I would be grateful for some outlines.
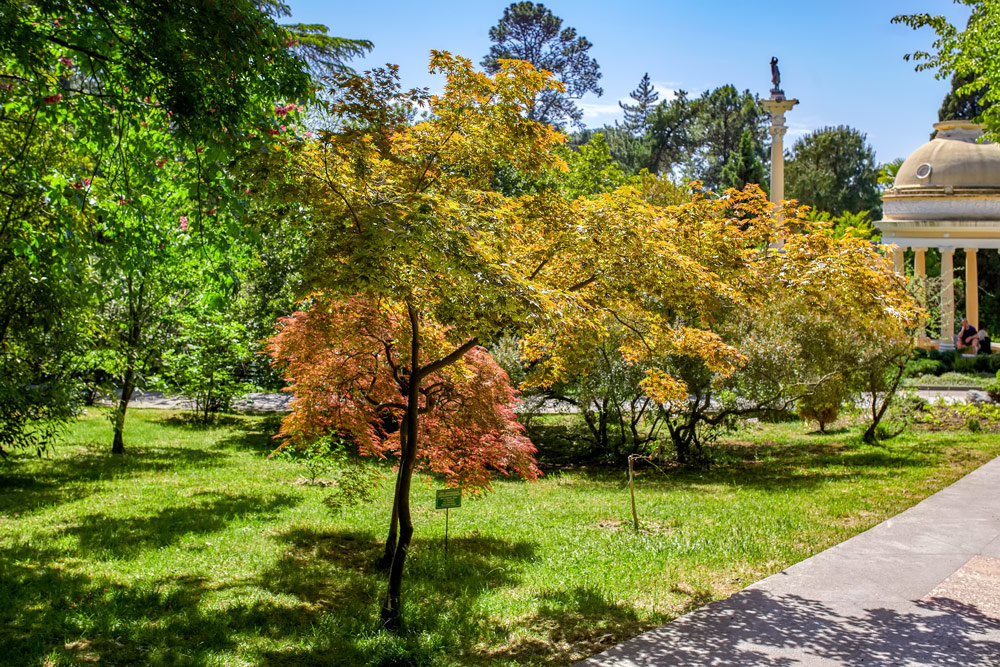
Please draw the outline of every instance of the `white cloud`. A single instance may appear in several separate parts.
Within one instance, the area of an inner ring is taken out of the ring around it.
[[[588,124],[601,123],[608,123],[621,118],[622,112],[620,103],[631,104],[635,103],[628,95],[613,103],[599,102],[577,102],[577,106],[583,111],[583,115]],[[664,82],[653,82],[654,88],[659,95],[658,102],[673,100],[676,96],[676,84]]]
[[[590,119],[603,118],[619,114],[621,110],[617,103],[610,104],[578,102],[577,105],[582,111],[585,119]]]

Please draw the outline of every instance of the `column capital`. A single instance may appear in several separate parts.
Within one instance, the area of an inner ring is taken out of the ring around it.
[[[940,251],[943,255],[945,253],[949,254],[953,254],[955,250],[955,246],[941,246],[943,247],[938,247],[939,253]]]
[[[967,255],[971,254],[975,254],[977,252],[978,248],[964,248],[964,250]]]
[[[928,249],[928,247],[911,247],[910,249],[914,251],[915,252],[926,252]]]

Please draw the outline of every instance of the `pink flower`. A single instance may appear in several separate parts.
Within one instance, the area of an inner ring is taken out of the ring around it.
[[[286,130],[286,126],[284,125],[280,125],[279,128],[280,132],[285,132]]]
[[[66,57],[60,57],[58,60],[61,64],[68,68],[74,68],[74,63],[72,58]]]
[[[181,230],[186,232],[188,229],[188,218],[185,216],[180,216],[179,221]]]
[[[160,159],[156,160],[155,163],[158,168],[163,168],[167,161],[164,157]]]
[[[308,131],[305,133],[305,137],[310,139],[313,137],[313,133],[312,131]]]

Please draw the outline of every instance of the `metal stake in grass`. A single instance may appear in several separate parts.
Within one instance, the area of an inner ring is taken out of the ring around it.
[[[628,476],[628,483],[631,499],[631,507],[634,529],[637,533],[639,530],[639,525],[637,517],[636,505],[634,487],[634,460],[638,458],[646,458],[632,453],[628,458],[629,475]]]

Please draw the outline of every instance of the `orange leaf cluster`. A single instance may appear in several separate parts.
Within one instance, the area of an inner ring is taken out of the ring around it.
[[[279,435],[288,439],[288,447],[330,432],[342,434],[357,444],[361,454],[383,457],[399,456],[401,427],[407,407],[407,383],[409,378],[408,329],[405,314],[392,304],[355,297],[339,301],[318,297],[312,308],[281,319],[278,332],[268,343],[269,353],[288,378],[293,410],[283,421]],[[535,449],[513,413],[518,392],[511,386],[507,376],[483,347],[475,347],[459,361],[425,377],[420,390],[418,467],[443,475],[448,484],[473,490],[488,488],[492,474],[515,472],[531,480],[540,474],[533,457]],[[426,323],[422,330],[424,349],[431,353],[448,347],[445,329]]]

